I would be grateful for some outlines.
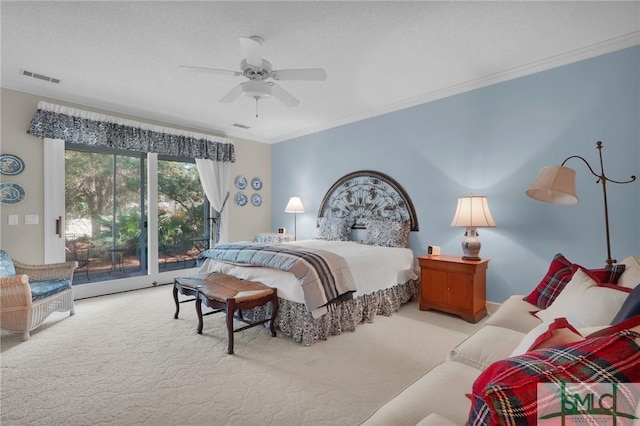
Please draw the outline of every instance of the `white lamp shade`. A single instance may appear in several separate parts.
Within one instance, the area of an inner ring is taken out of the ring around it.
[[[286,206],[284,211],[288,213],[302,213],[304,212],[304,208],[300,198],[298,197],[291,197],[289,201]]]
[[[484,196],[470,196],[466,197],[459,197],[457,207],[451,226],[456,227],[476,228],[479,227],[496,227],[495,223],[488,206],[487,198]]]
[[[576,171],[570,168],[562,166],[547,166],[542,168],[538,176],[528,189],[525,191],[528,196],[536,200],[554,204],[576,204],[578,200],[575,183]]]

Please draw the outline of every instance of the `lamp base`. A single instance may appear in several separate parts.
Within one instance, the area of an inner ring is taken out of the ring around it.
[[[465,237],[462,241],[461,246],[464,254],[462,258],[464,260],[482,260],[479,256],[481,245],[478,236],[476,228],[467,228],[467,230],[465,233]]]
[[[480,257],[474,257],[462,256],[462,260],[477,261],[479,261],[483,259]]]

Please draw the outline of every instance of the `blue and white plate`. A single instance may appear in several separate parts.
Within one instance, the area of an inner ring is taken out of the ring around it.
[[[26,192],[22,186],[18,184],[10,182],[4,182],[0,184],[0,203],[10,205],[18,204],[24,200],[26,196]]]
[[[248,203],[248,199],[246,195],[244,193],[240,192],[238,192],[235,196],[235,203],[239,206],[244,206]]]
[[[0,174],[10,176],[18,175],[24,171],[25,165],[24,161],[19,157],[15,155],[11,154],[2,154],[0,157]]]
[[[261,195],[256,193],[257,194],[253,194],[251,198],[251,201],[254,206],[258,207],[262,205],[262,199]]]
[[[247,186],[247,180],[244,176],[240,175],[235,178],[235,185],[237,188],[242,190],[246,188]]]
[[[260,178],[256,177],[254,177],[251,182],[252,188],[255,190],[261,190],[263,185],[263,184]]]

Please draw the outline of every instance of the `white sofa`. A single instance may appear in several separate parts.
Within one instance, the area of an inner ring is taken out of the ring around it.
[[[471,403],[468,396],[472,391],[472,385],[484,369],[495,362],[509,357],[527,335],[531,331],[543,322],[530,313],[541,309],[525,301],[522,295],[514,295],[507,299],[486,321],[480,329],[452,350],[444,361],[432,369],[374,412],[363,424],[367,426],[377,425],[384,426],[409,425],[464,425],[468,420]],[[620,262],[626,265],[625,271],[618,281],[618,285],[634,288],[640,283],[640,256],[631,256]],[[602,324],[601,328],[608,324]]]

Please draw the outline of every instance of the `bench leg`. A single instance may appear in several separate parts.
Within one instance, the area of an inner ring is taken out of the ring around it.
[[[176,307],[176,310],[174,315],[174,319],[178,319],[179,312],[179,308],[178,289],[176,283],[174,282],[173,292],[173,296]]]
[[[203,323],[202,306],[201,308],[202,302],[198,294],[196,295],[195,308],[196,306],[196,311],[198,318],[198,326],[197,333],[202,335]]]
[[[235,299],[229,298],[226,302],[226,322],[228,334],[228,354],[234,354],[234,329],[233,322],[235,310]]]

